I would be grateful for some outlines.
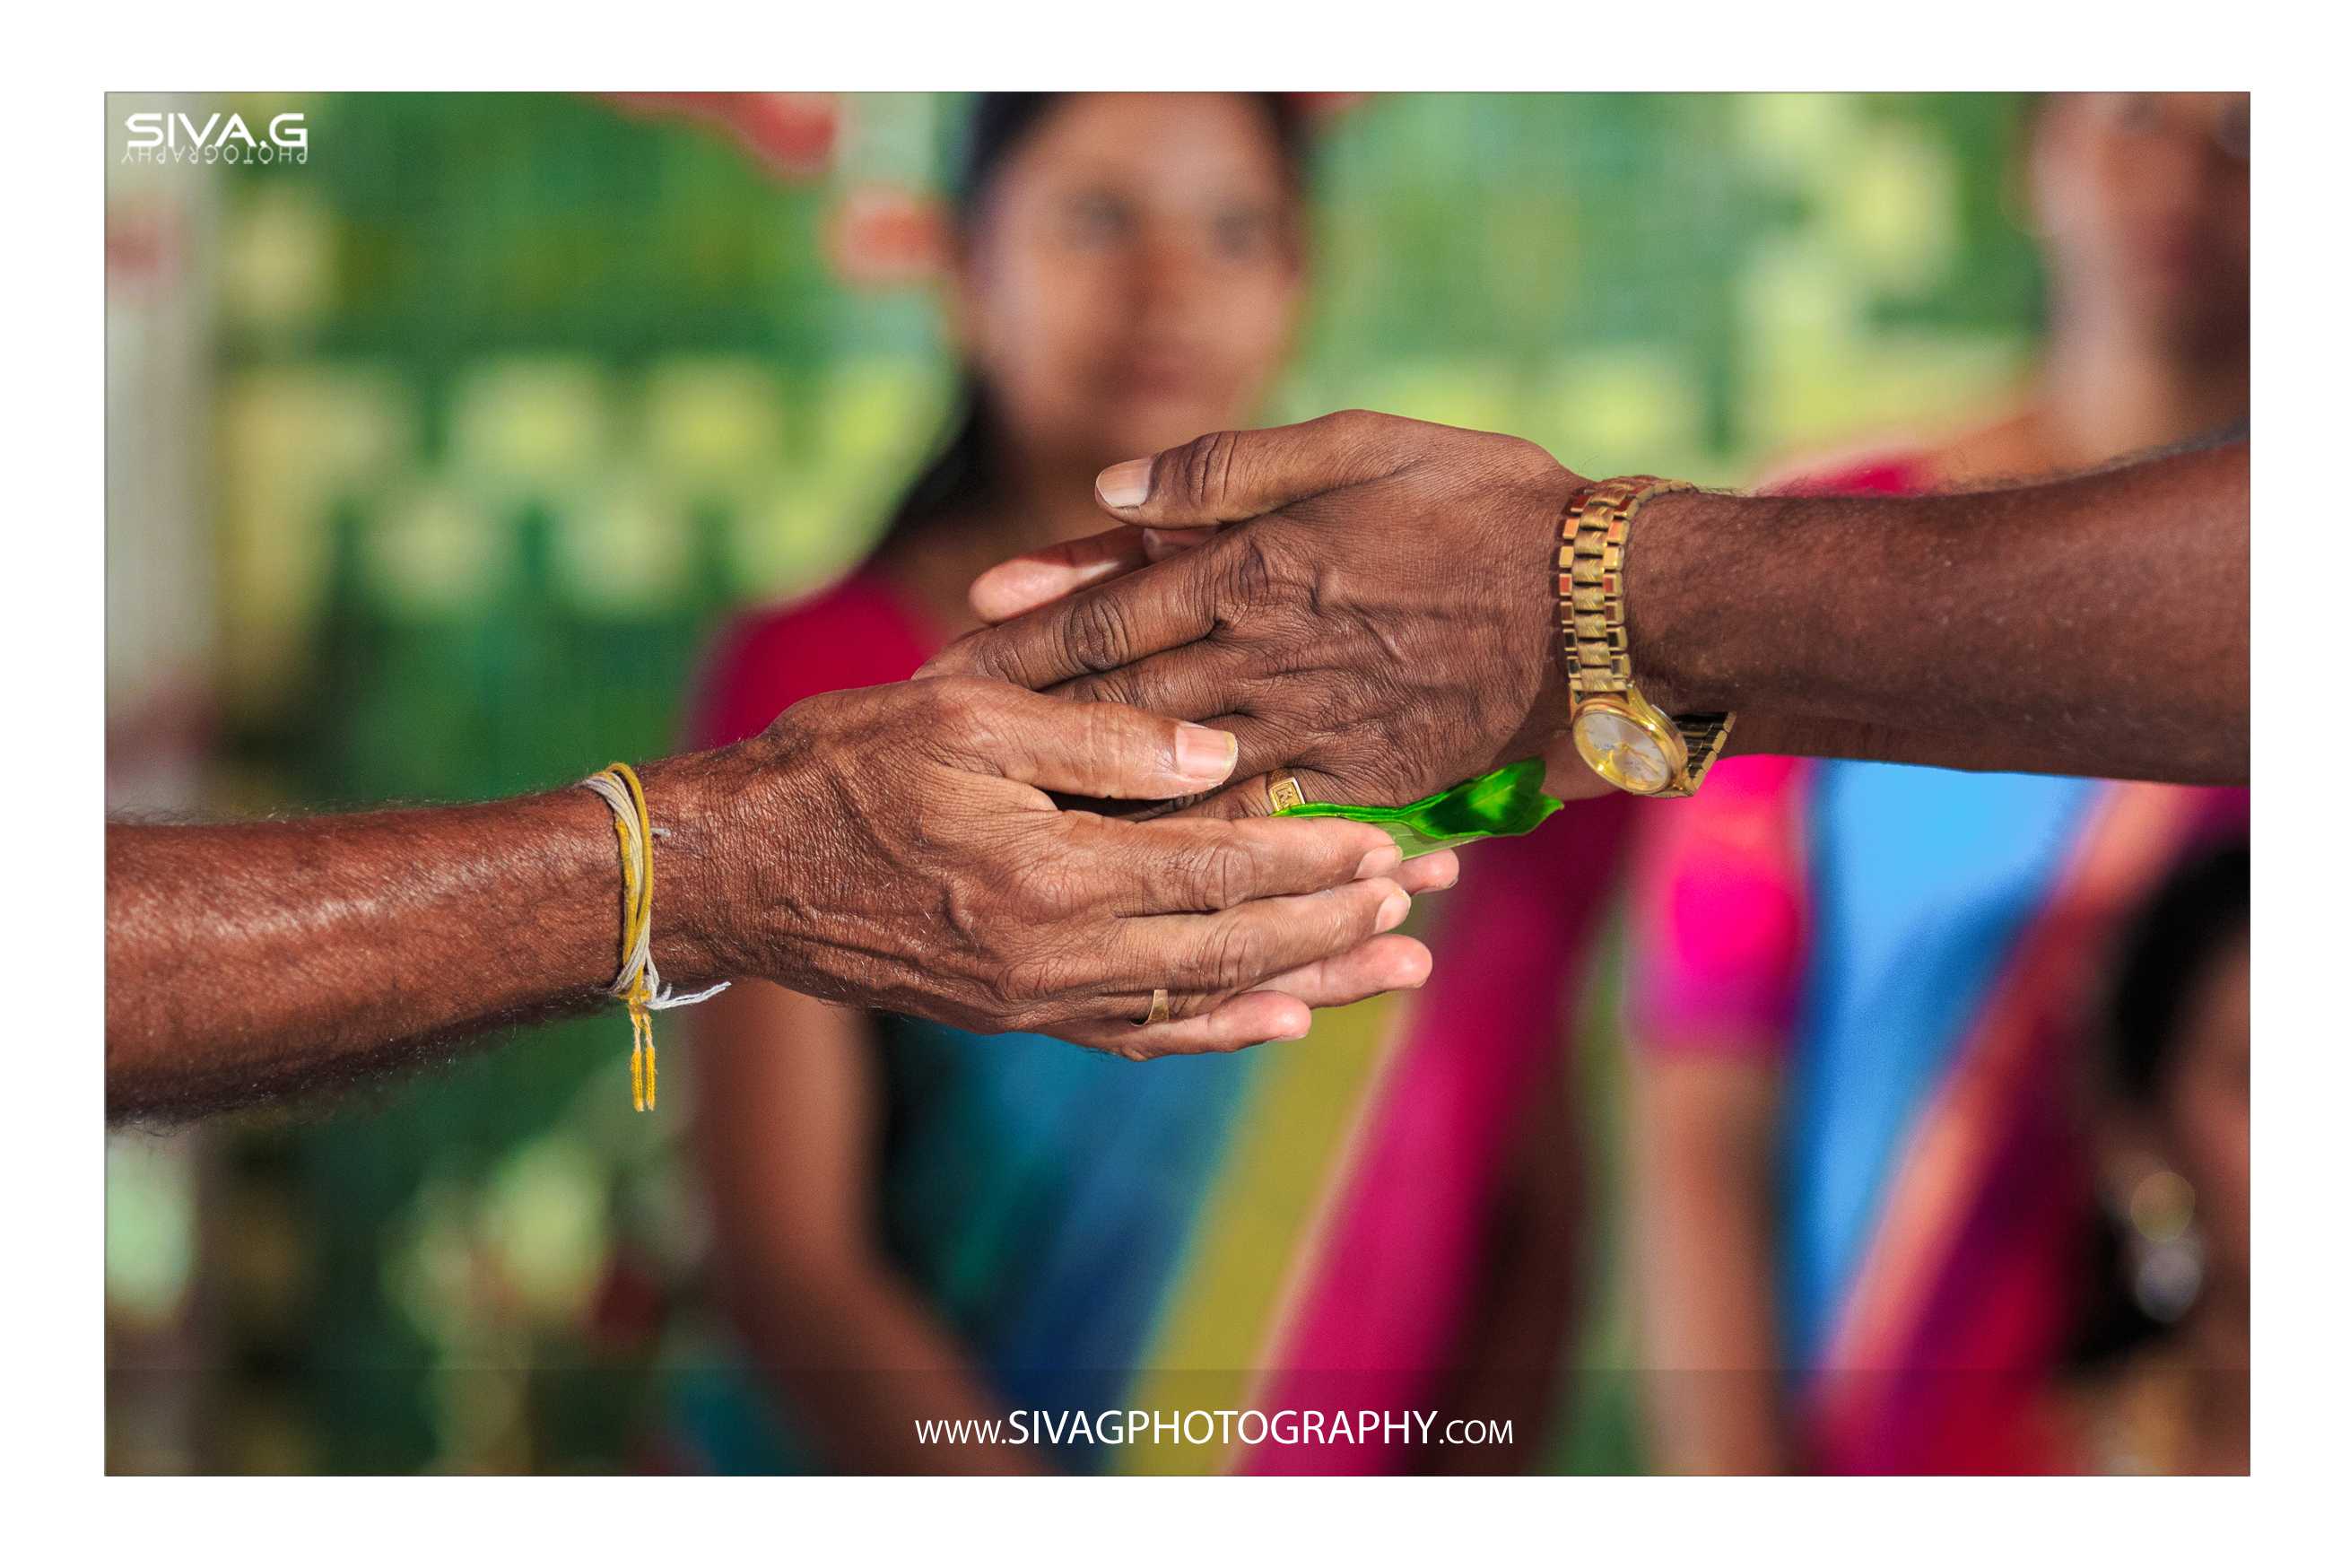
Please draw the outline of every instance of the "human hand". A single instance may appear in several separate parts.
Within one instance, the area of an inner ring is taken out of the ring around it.
[[[1118,799],[1168,799],[1217,787],[1229,779],[1235,750],[1229,735],[1113,704],[1065,702],[993,681],[949,677],[835,692],[796,703],[759,736],[710,756],[690,787],[726,863],[702,873],[714,888],[701,940],[716,971],[767,977],[810,994],[986,1031],[1035,1030],[1131,1057],[1223,1050],[1305,1034],[1314,1008],[1421,983],[1430,961],[1421,943],[1393,932],[1409,909],[1394,846],[1379,829],[1349,822],[1128,822],[1056,806],[1045,790]],[[1138,1027],[1158,986],[1170,992],[1170,1021]]]
[[[1565,738],[1567,700],[1554,660],[1555,556],[1560,512],[1582,481],[1531,442],[1371,413],[1347,412],[1286,428],[1217,434],[1104,472],[1097,496],[1127,526],[998,566],[973,583],[972,607],[993,625],[946,649],[927,670],[986,674],[1062,696],[1123,703],[1217,725],[1239,739],[1238,780],[1201,805],[1206,814],[1231,816],[1267,813],[1264,773],[1289,768],[1310,800],[1401,805],[1509,760],[1544,753],[1555,794],[1601,793]]]

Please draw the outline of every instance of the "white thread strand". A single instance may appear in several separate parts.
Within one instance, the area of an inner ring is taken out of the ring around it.
[[[700,992],[680,995],[671,988],[666,990],[650,950],[651,920],[648,919],[607,992],[625,999],[641,972],[651,998],[647,1004],[650,1010],[665,1010],[696,1004],[728,989],[732,981],[723,981]],[[644,826],[629,791],[607,773],[599,773],[580,781],[580,785],[597,794],[614,812],[623,840],[623,850],[639,870],[639,887],[651,872]],[[652,829],[654,836],[667,836],[663,829]]]

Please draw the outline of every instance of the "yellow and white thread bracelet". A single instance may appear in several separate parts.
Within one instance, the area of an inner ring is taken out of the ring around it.
[[[653,874],[652,841],[655,836],[642,786],[632,768],[623,763],[616,763],[580,783],[605,801],[612,810],[620,849],[624,898],[619,970],[607,991],[627,1002],[632,1028],[631,1077],[635,1108],[641,1113],[653,1107],[657,1093],[657,1064],[650,1012],[693,1004],[727,989],[728,981],[681,996],[663,986],[650,950]]]

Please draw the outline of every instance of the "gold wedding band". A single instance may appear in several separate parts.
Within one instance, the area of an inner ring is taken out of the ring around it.
[[[1286,770],[1280,770],[1267,775],[1267,791],[1272,808],[1275,813],[1306,804],[1306,799],[1294,774]]]
[[[1145,1015],[1133,1021],[1136,1027],[1144,1027],[1167,1022],[1171,1014],[1170,992],[1162,987],[1152,991],[1149,1008]]]

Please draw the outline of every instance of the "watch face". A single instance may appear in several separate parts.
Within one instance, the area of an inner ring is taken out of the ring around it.
[[[1666,789],[1674,780],[1678,765],[1658,735],[1632,715],[1607,707],[1587,707],[1574,722],[1574,739],[1586,763],[1610,784],[1633,794],[1650,794]]]

